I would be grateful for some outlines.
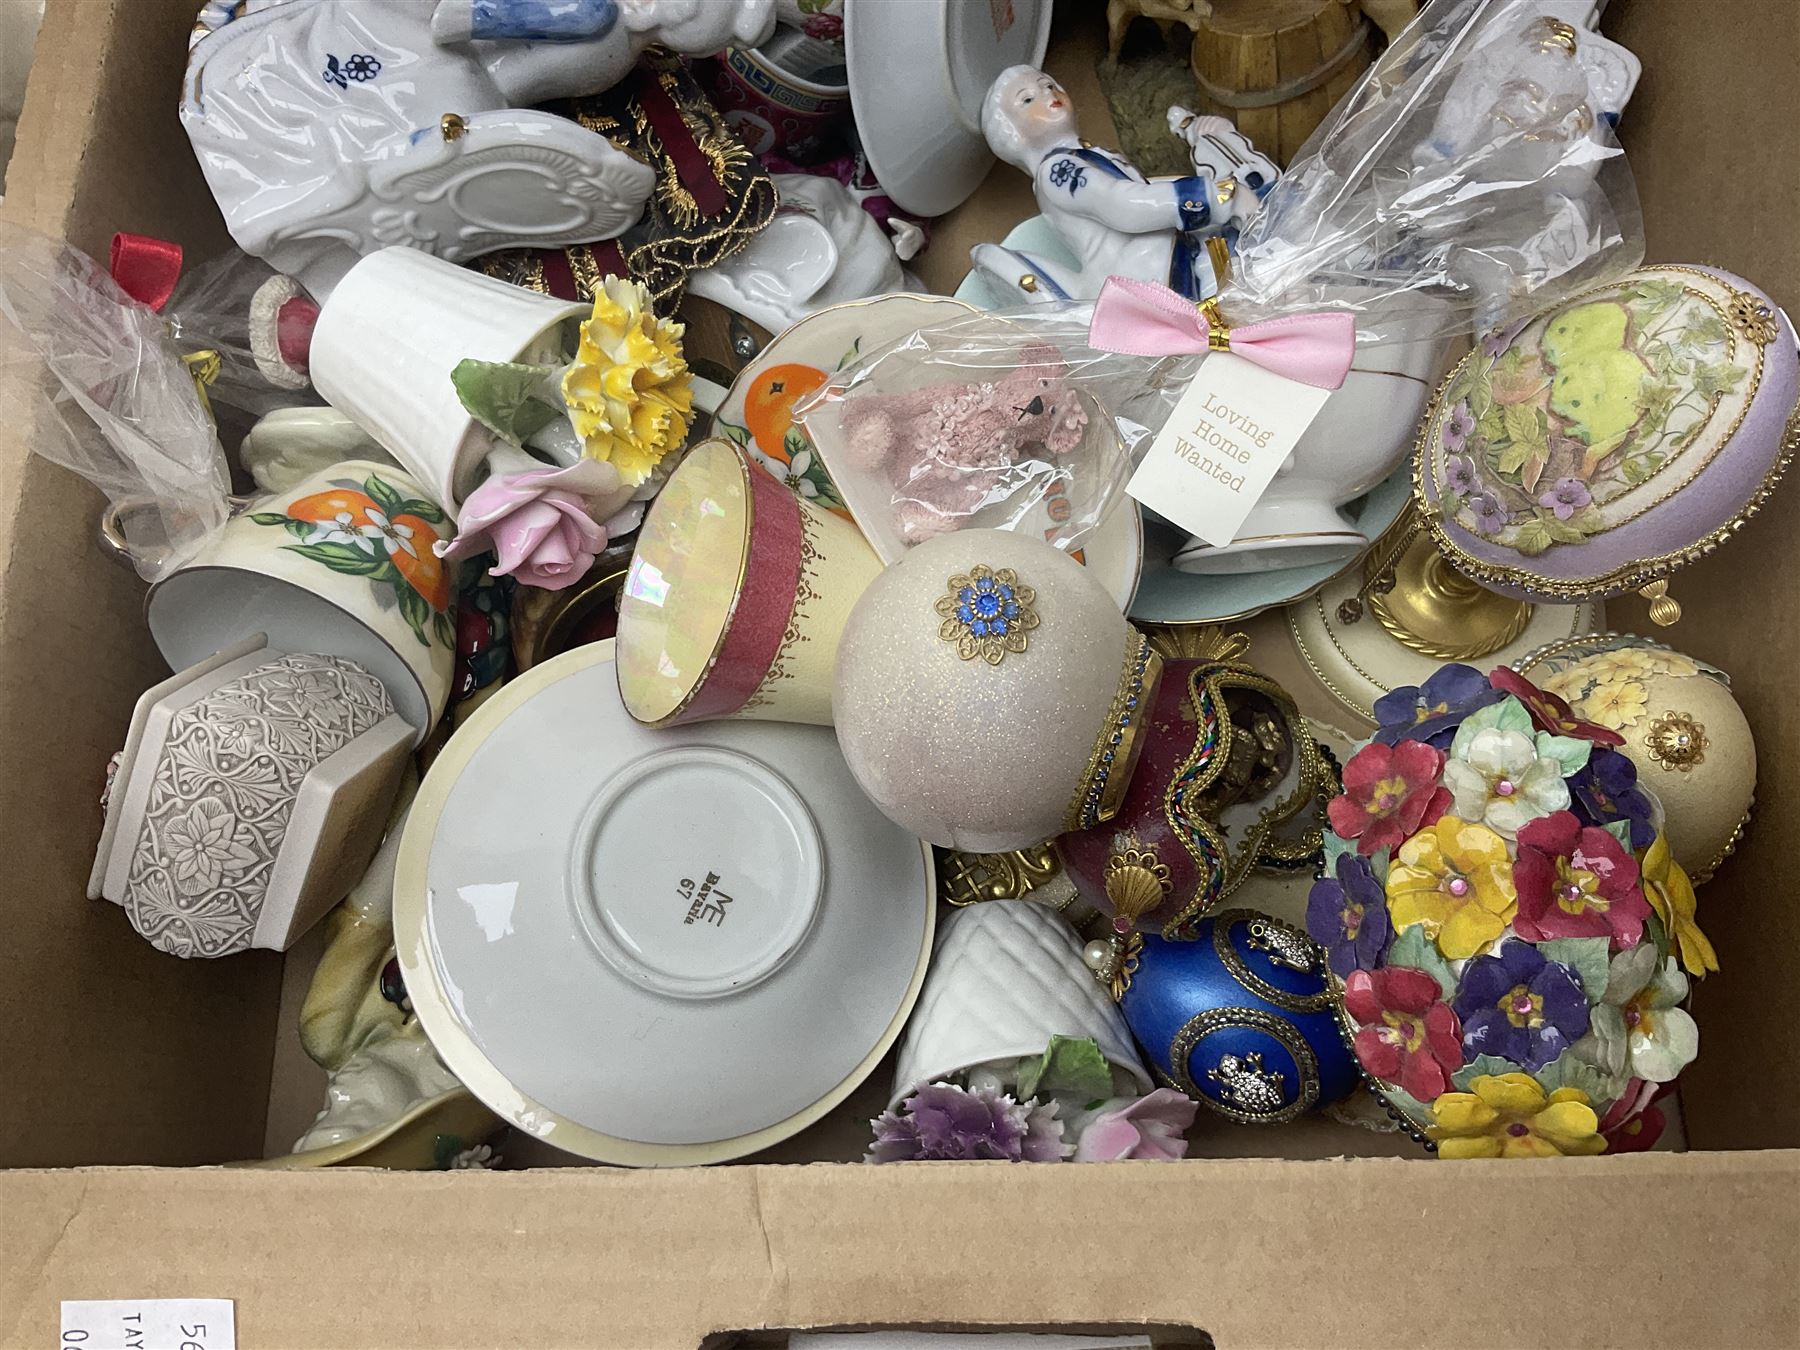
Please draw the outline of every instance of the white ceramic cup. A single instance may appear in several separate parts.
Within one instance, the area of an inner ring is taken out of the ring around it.
[[[351,417],[417,478],[453,517],[467,493],[479,484],[494,437],[464,409],[450,376],[461,360],[557,362],[575,345],[575,325],[592,312],[588,305],[557,300],[478,274],[413,249],[396,247],[369,254],[349,270],[321,309],[308,358],[314,387],[336,408]]]
[[[1177,571],[1219,575],[1352,562],[1371,542],[1339,509],[1389,477],[1406,457],[1451,349],[1451,340],[1429,336],[1444,318],[1426,311],[1407,320],[1388,320],[1401,336],[1413,332],[1417,337],[1360,348],[1342,386],[1334,391],[1242,523],[1232,544],[1213,548],[1195,536],[1172,559]]]
[[[1147,1094],[1153,1085],[1118,1008],[1082,960],[1081,944],[1072,928],[1055,912],[1028,900],[983,902],[957,910],[943,921],[923,991],[908,1023],[898,1054],[890,1109],[920,1084],[937,1081],[979,1065],[1043,1054],[1053,1036],[1093,1039],[1110,1064],[1129,1073]]]
[[[452,528],[419,485],[400,469],[363,461],[348,461],[307,478],[290,491],[257,501],[209,539],[194,557],[150,589],[146,612],[152,634],[170,667],[180,671],[253,634],[266,634],[272,650],[343,656],[375,675],[387,689],[397,710],[423,739],[448,704],[455,653],[451,573],[431,550]]]

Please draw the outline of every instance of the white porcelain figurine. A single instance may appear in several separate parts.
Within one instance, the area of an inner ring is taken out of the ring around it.
[[[202,14],[189,61],[180,115],[237,244],[301,281],[320,301],[359,257],[388,245],[411,245],[455,262],[513,245],[557,246],[614,237],[636,222],[654,184],[655,171],[575,121],[530,109],[545,100],[600,92],[620,80],[652,42],[692,55],[765,41],[776,21],[772,0],[382,0],[214,0]]]
[[[1187,143],[1196,174],[1209,174],[1216,180],[1229,179],[1251,190],[1258,202],[1266,197],[1280,175],[1281,169],[1270,157],[1257,150],[1251,140],[1226,118],[1196,113],[1178,104],[1169,106],[1166,116],[1170,132]]]
[[[1032,177],[1037,205],[1080,265],[1073,269],[1031,254],[990,243],[972,249],[973,264],[1005,295],[1038,302],[1094,299],[1109,274],[1163,283],[1196,300],[1212,293],[1216,286],[1203,239],[1249,222],[1259,203],[1258,195],[1235,178],[1202,171],[1183,177],[1148,179],[1121,155],[1082,143],[1069,95],[1050,76],[1028,65],[1005,70],[990,87],[982,108],[981,129],[996,155]]]
[[[806,174],[775,174],[781,205],[773,220],[739,252],[724,262],[689,275],[689,291],[726,307],[775,334],[817,310],[875,295],[923,289],[899,264],[903,234],[890,235],[859,204],[852,191],[836,179]]]

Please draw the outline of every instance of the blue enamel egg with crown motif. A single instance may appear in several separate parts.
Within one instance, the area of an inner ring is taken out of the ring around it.
[[[1147,933],[1120,1005],[1129,1026],[1159,1078],[1227,1118],[1246,1124],[1280,1124],[1346,1096],[1360,1081],[1356,1064],[1338,1029],[1322,953],[1305,934],[1264,914],[1231,909],[1201,923],[1194,941],[1172,941]]]

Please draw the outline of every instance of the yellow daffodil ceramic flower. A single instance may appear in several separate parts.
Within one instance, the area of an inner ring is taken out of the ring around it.
[[[1431,1103],[1435,1122],[1430,1132],[1443,1158],[1542,1157],[1599,1154],[1606,1148],[1606,1140],[1598,1133],[1599,1121],[1584,1091],[1565,1086],[1547,1094],[1536,1080],[1524,1073],[1476,1076],[1467,1092],[1445,1092]]]
[[[663,458],[685,442],[693,410],[690,373],[682,352],[683,325],[656,318],[647,289],[635,282],[608,276],[595,296],[592,317],[581,324],[579,351],[562,378],[562,391],[573,426],[581,438],[586,456],[615,466],[625,484],[636,486],[647,480]]]

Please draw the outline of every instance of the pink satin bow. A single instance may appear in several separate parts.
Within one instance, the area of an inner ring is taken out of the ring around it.
[[[1161,356],[1209,351],[1214,327],[1206,312],[1171,289],[1152,283],[1115,276],[1107,278],[1094,308],[1087,342],[1097,349],[1142,356]],[[1355,317],[1345,312],[1320,311],[1227,328],[1230,351],[1271,372],[1319,388],[1336,390],[1343,384],[1355,353]]]

